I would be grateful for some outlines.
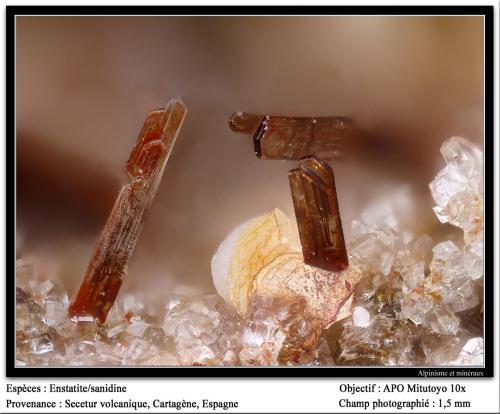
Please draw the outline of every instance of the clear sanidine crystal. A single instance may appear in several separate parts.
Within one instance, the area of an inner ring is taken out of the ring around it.
[[[292,301],[280,298],[255,297],[251,306],[251,311],[244,325],[242,339],[242,348],[239,355],[242,365],[280,365],[313,364],[318,357],[319,343],[322,327],[321,321],[307,316],[307,309],[303,300]]]
[[[482,366],[484,363],[484,341],[482,337],[478,337],[469,339],[463,347],[460,353],[456,359],[450,363],[451,365],[474,366]]]
[[[95,248],[78,293],[70,305],[69,312],[71,316],[91,316],[103,323],[114,302],[127,271],[127,267],[162,177],[164,169],[187,112],[186,106],[179,100],[171,100],[165,109],[154,111],[149,114],[126,166],[130,182],[122,187],[108,220]]]
[[[441,153],[447,164],[445,168],[439,172],[435,179],[429,185],[433,197],[437,205],[434,210],[440,221],[444,223],[448,222],[463,229],[465,233],[474,239],[478,228],[482,226],[483,163],[481,151],[462,137],[453,137],[444,142],[441,148]]]
[[[167,336],[172,338],[175,352],[182,365],[229,365],[236,364],[240,346],[238,335],[239,322],[227,307],[225,302],[217,295],[210,295],[191,299],[186,298],[167,312],[164,319],[163,328]]]
[[[370,322],[370,314],[366,309],[361,306],[358,306],[353,309],[352,314],[353,325],[365,328],[369,326]]]
[[[384,225],[375,227],[375,226],[366,224],[358,220],[354,220],[351,224],[351,234],[352,240],[349,247],[349,251],[355,263],[362,265],[367,270],[374,271],[378,271],[386,276],[390,273],[392,267],[395,263],[399,248],[403,246],[403,242],[400,235],[391,227]]]
[[[464,240],[465,244],[464,251],[466,256],[465,267],[469,272],[469,276],[473,279],[479,279],[483,273],[483,159],[482,152],[472,144],[463,138],[453,136],[442,145],[441,152],[447,164],[445,168],[439,172],[434,181],[430,183],[431,193],[437,205],[434,210],[439,220],[443,223],[447,222],[462,229],[464,233]]]
[[[435,210],[440,220],[458,226],[464,230],[464,250],[460,249],[461,241],[445,241],[435,245],[429,236],[424,235],[417,238],[407,237],[397,220],[382,220],[379,224],[372,222],[354,221],[352,225],[352,240],[349,246],[351,262],[363,268],[364,275],[354,296],[352,317],[333,325],[329,331],[329,342],[336,364],[344,365],[375,364],[467,365],[464,359],[477,357],[478,362],[482,357],[482,338],[477,338],[477,334],[482,332],[482,281],[483,277],[482,256],[483,213],[482,204],[482,152],[463,139],[454,137],[443,144],[442,152],[448,165],[429,186],[438,205]],[[360,307],[370,313],[370,324],[366,327],[361,318],[365,313],[359,311]],[[465,345],[468,340],[474,345]]]

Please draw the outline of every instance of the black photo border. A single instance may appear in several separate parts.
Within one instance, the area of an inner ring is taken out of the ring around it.
[[[381,377],[406,377],[453,378],[493,377],[494,367],[494,306],[494,222],[494,67],[494,6],[484,6],[6,6],[6,13],[6,281],[6,376],[10,378],[27,377],[59,377],[74,378],[95,377],[116,378],[139,377],[300,377]],[[15,172],[15,142],[16,136],[15,113],[15,18],[24,15],[51,15],[121,15],[125,16],[144,15],[302,15],[434,15],[438,16],[469,15],[484,16],[484,121],[485,199],[484,210],[486,226],[484,230],[485,244],[485,276],[484,321],[485,367],[382,367],[378,366],[362,367],[343,366],[337,367],[135,367],[16,367],[15,362],[15,204],[16,197]]]

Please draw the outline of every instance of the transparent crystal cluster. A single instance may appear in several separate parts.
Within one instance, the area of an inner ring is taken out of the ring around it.
[[[152,306],[144,299],[131,294],[123,295],[111,309],[105,324],[99,324],[92,317],[67,318],[68,297],[59,285],[50,281],[36,282],[31,266],[24,265],[17,268],[16,326],[17,366],[34,365],[87,366],[100,365],[159,365],[163,366],[180,365],[257,365],[302,364],[315,365],[333,362],[325,340],[318,341],[321,330],[318,323],[303,318],[303,304],[259,300],[252,304],[249,318],[239,318],[234,310],[217,294],[191,297],[173,294]]]
[[[441,150],[447,165],[429,186],[436,203],[434,210],[440,222],[451,224],[463,230],[464,238],[436,243],[427,235],[413,235],[404,229],[400,218],[385,215],[378,224],[364,215],[352,223],[352,239],[348,248],[351,264],[362,267],[363,276],[354,293],[352,314],[323,331],[315,318],[308,317],[303,302],[286,300],[281,297],[253,297],[246,317],[242,318],[218,295],[194,296],[171,294],[156,299],[138,294],[124,294],[116,301],[103,325],[88,317],[68,318],[68,296],[57,282],[37,279],[32,267],[20,260],[16,272],[16,359],[19,366],[34,365],[272,365],[481,365],[483,361],[483,264],[482,153],[465,139],[453,137],[444,143]]]
[[[429,186],[436,204],[434,210],[439,220],[464,230],[464,240],[449,240],[435,244],[428,235],[416,237],[400,228],[385,223],[398,223],[396,219],[383,221],[380,225],[352,222],[352,240],[350,246],[351,261],[363,267],[364,277],[355,294],[352,317],[330,329],[329,337],[336,364],[430,365],[457,364],[470,365],[482,360],[482,345],[473,347],[469,344],[478,334],[482,335],[483,264],[482,152],[464,139],[453,136],[442,145],[441,152],[447,165]]]
[[[269,299],[271,298],[256,297],[253,301],[250,314],[245,321],[241,340],[242,346],[240,358],[242,364],[247,365],[315,365],[333,362],[325,341],[321,340],[321,322],[307,316],[306,306],[303,301],[298,300],[291,303],[280,298]]]
[[[464,253],[465,257],[464,264],[471,278],[476,279],[481,278],[483,273],[483,154],[478,148],[463,138],[459,137],[452,137],[441,146],[441,153],[447,164],[430,184],[431,194],[436,203],[434,210],[439,220],[443,223],[449,223],[464,230]]]
[[[451,362],[451,365],[482,365],[484,362],[484,341],[482,337],[476,337],[468,340],[460,352],[458,356],[455,360]]]
[[[69,318],[67,314],[68,300],[66,293],[54,282],[46,281],[34,284],[33,269],[27,265],[17,268],[16,327],[17,365],[68,365],[72,366],[107,365],[183,365],[234,364],[233,351],[240,342],[235,340],[238,334],[235,330],[239,324],[227,309],[224,301],[216,295],[192,298],[175,295],[153,306],[137,296],[129,294],[122,296],[111,309],[105,324],[98,324],[92,317]],[[31,287],[25,280],[31,280]]]

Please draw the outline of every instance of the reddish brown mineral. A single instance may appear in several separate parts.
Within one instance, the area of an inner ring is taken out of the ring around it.
[[[290,117],[257,115],[243,112],[236,112],[229,118],[229,126],[233,131],[253,135],[254,147],[255,154],[262,159],[280,159],[299,160],[312,154],[326,160],[333,160],[342,157],[354,143],[355,133],[353,123],[349,119],[341,117]]]
[[[171,100],[165,109],[157,110],[150,113],[146,120],[137,142],[126,165],[126,170],[129,176],[129,183],[123,186],[113,208],[103,231],[96,245],[78,293],[69,307],[70,317],[90,316],[102,323],[106,320],[107,315],[114,302],[127,271],[127,267],[158,187],[166,164],[188,109],[181,100]]]
[[[305,263],[329,271],[338,272],[348,267],[348,260],[342,228],[334,179],[333,170],[326,162],[315,157],[310,157],[300,161],[298,167],[289,172],[289,180],[302,248]]]

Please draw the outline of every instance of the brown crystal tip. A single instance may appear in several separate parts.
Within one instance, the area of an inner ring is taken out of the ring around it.
[[[127,271],[127,267],[162,177],[163,172],[187,112],[185,104],[179,100],[171,100],[164,109],[152,111],[147,118],[127,163],[125,169],[129,176],[129,183],[123,186],[95,247],[79,290],[68,309],[70,317],[91,316],[103,324],[115,300]]]
[[[163,153],[170,154],[181,125],[187,112],[187,108],[183,102],[179,100],[173,100],[168,103],[166,108],[153,111],[149,113],[136,144],[131,152],[125,168],[130,178],[143,177],[150,177],[156,166],[160,165],[159,161]]]
[[[290,117],[259,115],[242,112],[238,112],[231,115],[229,122],[230,129],[235,132],[253,135],[255,156],[262,159],[299,160],[312,154],[327,160],[332,160],[341,158],[352,144],[355,136],[354,124],[351,120],[341,117]]]
[[[300,161],[298,167],[290,171],[288,175],[304,259],[305,263],[322,269],[337,272],[347,268],[348,260],[342,228],[333,172],[332,168],[324,161],[316,157],[310,157]]]

